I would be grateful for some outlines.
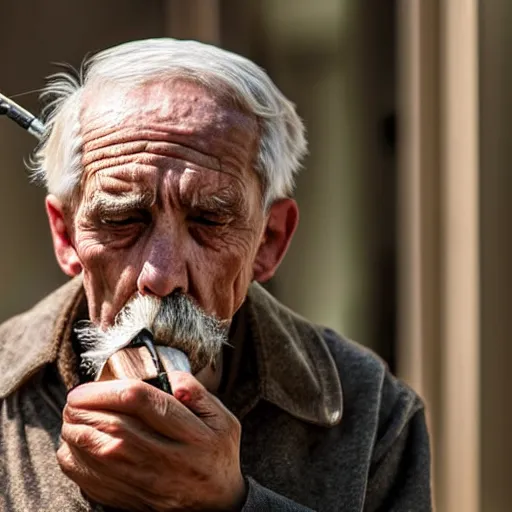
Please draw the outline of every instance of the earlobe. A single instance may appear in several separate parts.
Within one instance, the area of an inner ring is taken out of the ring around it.
[[[64,209],[59,199],[52,195],[46,197],[46,210],[49,221],[55,254],[59,265],[65,274],[72,277],[78,275],[82,270],[82,266],[72,242],[65,216]]]
[[[253,267],[253,279],[259,282],[264,282],[269,280],[274,274],[286,253],[295,231],[298,224],[299,214],[297,203],[292,199],[287,198],[276,201],[271,207],[268,216],[267,223],[262,242],[259,248]]]

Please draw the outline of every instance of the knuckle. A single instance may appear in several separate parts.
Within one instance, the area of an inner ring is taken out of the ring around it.
[[[74,412],[73,408],[66,404],[63,410],[62,415],[64,422],[71,423],[74,421]]]
[[[230,413],[228,417],[228,424],[230,428],[230,430],[238,437],[242,436],[241,435],[241,430],[242,430],[240,421],[232,414]]]
[[[63,418],[64,422],[75,424],[83,422],[84,418],[84,412],[79,409],[66,404],[63,411]]]
[[[155,395],[151,397],[151,401],[150,403],[153,410],[159,417],[164,418],[169,415],[170,407],[170,401],[168,396],[162,392],[153,394]]]
[[[81,447],[86,446],[90,443],[90,434],[88,430],[74,425],[64,423],[62,427],[61,433],[61,437],[66,443]]]
[[[241,424],[237,417],[228,409],[216,398],[215,398],[218,404],[221,411],[222,411],[223,423],[226,432],[239,437],[241,436]]]
[[[233,414],[229,412],[226,418],[226,434],[235,444],[239,444],[242,434],[242,429],[241,424],[237,418]]]
[[[142,381],[138,381],[130,381],[128,382],[118,390],[118,398],[120,403],[124,406],[130,408],[136,407],[144,403],[146,398],[146,390]]]
[[[100,427],[102,431],[114,437],[122,436],[126,433],[126,429],[123,423],[119,419],[113,418],[106,423]]]
[[[84,430],[80,430],[74,434],[73,444],[74,444],[78,447],[86,447],[92,444],[93,440],[91,435],[88,431]]]
[[[123,456],[127,449],[127,444],[125,440],[121,438],[117,438],[109,441],[110,442],[102,443],[97,445],[94,451],[96,457],[101,459],[108,460],[117,460]]]
[[[65,442],[61,444],[61,445],[57,451],[56,454],[57,461],[63,472],[67,474],[73,469],[74,465],[74,461],[73,456],[69,448],[68,444]]]

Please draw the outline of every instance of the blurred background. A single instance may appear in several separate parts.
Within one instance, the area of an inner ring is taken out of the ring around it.
[[[508,0],[308,0],[121,0],[74,2],[63,0],[0,0],[0,56],[0,90],[34,112],[39,110],[36,92],[59,61],[78,66],[86,54],[132,39],[167,36],[198,39],[243,54],[264,67],[286,95],[294,101],[308,128],[310,153],[297,183],[297,197],[301,210],[301,224],[290,251],[269,289],[282,301],[311,320],[328,325],[378,352],[394,371],[412,385],[426,400],[433,443],[436,506],[442,512],[509,512],[512,501],[512,414],[510,404],[512,385],[512,310],[512,240],[507,220],[512,219],[511,182],[512,146],[508,139],[512,109],[512,61],[507,58],[512,48],[512,3]],[[43,205],[44,191],[30,184],[22,162],[34,147],[34,140],[11,122],[0,118],[0,274],[4,286],[0,306],[0,321],[26,309],[65,280],[54,260]]]

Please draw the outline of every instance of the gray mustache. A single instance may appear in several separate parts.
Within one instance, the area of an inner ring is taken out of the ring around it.
[[[155,339],[155,343],[174,347],[183,351],[189,358],[193,367],[197,365],[203,367],[213,362],[223,345],[227,343],[228,338],[229,322],[220,320],[203,312],[187,295],[176,292],[161,300],[161,305],[150,329]]]
[[[181,350],[189,359],[192,371],[196,373],[207,365],[214,364],[224,344],[228,343],[229,323],[207,314],[195,304],[191,298],[180,292],[175,292],[162,299],[152,296],[139,295],[129,301],[116,317],[115,324],[104,331],[90,322],[82,322],[74,328],[79,341],[86,350],[82,355],[82,366],[93,375],[97,375],[107,360],[117,351],[127,347],[136,336],[144,329],[150,332],[156,344],[164,345]]]

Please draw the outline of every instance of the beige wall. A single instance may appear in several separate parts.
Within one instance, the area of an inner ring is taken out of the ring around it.
[[[512,486],[509,478],[512,473],[512,414],[511,403],[512,381],[512,263],[512,153],[511,134],[512,112],[512,34],[510,29],[512,20],[512,3],[507,0],[485,0],[481,5],[480,30],[481,34],[480,55],[480,114],[481,168],[481,244],[482,258],[481,275],[482,297],[481,351],[482,485],[482,512],[509,512],[512,506]]]
[[[512,41],[509,28],[512,12],[512,4],[506,0],[462,0],[426,2],[403,0],[399,14],[401,70],[400,102],[402,127],[401,155],[400,308],[400,374],[412,383],[426,398],[433,442],[437,511],[505,512],[510,510],[512,491],[509,479],[512,468],[512,417],[509,406],[512,383],[511,315],[512,291],[512,236],[508,221],[512,216],[512,149],[509,138],[512,104],[510,90],[512,71],[509,56]]]

